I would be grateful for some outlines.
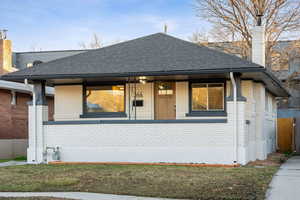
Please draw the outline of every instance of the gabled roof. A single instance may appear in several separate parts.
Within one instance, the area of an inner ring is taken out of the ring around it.
[[[231,69],[261,69],[262,67],[233,55],[230,55],[201,46],[161,33],[155,34],[114,45],[63,58],[38,65],[38,66],[22,70],[3,76],[3,78],[10,77],[18,78],[51,77],[70,77],[74,76],[78,77],[106,75],[120,75],[122,74],[127,75],[131,73],[160,72],[189,71]]]

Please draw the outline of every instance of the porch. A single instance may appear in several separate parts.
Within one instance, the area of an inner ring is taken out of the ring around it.
[[[236,146],[237,136],[235,135],[238,131],[241,142],[246,136],[245,103],[246,99],[239,96],[236,106],[231,95],[230,88],[231,82],[228,75],[213,76],[219,78],[201,78],[192,76],[188,79],[176,80],[173,76],[173,79],[155,79],[151,77],[124,78],[124,81],[87,81],[80,83],[55,84],[55,110],[54,121],[42,120],[43,137],[40,138],[42,146],[37,154],[38,157],[48,148],[59,148],[60,160],[67,162],[112,162],[163,163],[185,163],[232,164],[239,163],[244,164],[248,162],[247,149],[244,145]],[[241,85],[240,74],[234,74],[234,79],[237,86],[237,94],[241,94]],[[46,162],[53,161],[53,150],[47,150],[47,157],[36,158]],[[46,105],[36,106],[42,113],[47,111]],[[234,126],[238,126],[238,130],[234,131]]]

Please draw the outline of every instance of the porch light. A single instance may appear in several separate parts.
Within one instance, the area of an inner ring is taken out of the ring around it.
[[[139,80],[140,83],[145,84],[146,84],[146,80]]]
[[[140,78],[139,76],[139,82],[143,84],[146,84],[147,80],[146,82],[146,77],[145,76],[141,76]]]

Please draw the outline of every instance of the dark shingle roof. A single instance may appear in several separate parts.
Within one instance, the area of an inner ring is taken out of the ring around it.
[[[22,69],[27,68],[27,64],[29,63],[33,63],[33,62],[38,60],[43,62],[47,62],[58,59],[74,55],[88,51],[89,50],[58,50],[56,51],[44,51],[24,52],[14,52],[13,55],[13,60],[14,66],[18,69]]]
[[[229,69],[228,71],[236,69],[262,69],[262,67],[236,56],[230,55],[185,41],[162,33],[155,34],[114,45],[59,59],[38,65],[38,66],[22,70],[3,76],[4,79],[14,78],[53,77],[78,77],[106,75],[127,75],[131,73],[156,72],[192,71]]]

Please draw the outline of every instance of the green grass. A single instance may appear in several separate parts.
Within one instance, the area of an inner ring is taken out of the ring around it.
[[[25,161],[28,159],[24,156],[19,156],[21,157],[17,157],[13,159],[0,159],[0,163],[11,161]]]
[[[11,160],[12,159],[0,159],[0,163],[7,162]]]
[[[20,156],[13,159],[15,161],[26,161],[27,159],[28,158],[24,156]]]
[[[244,199],[264,199],[265,193],[273,175],[277,171],[278,167],[266,167],[262,168],[248,167],[231,168],[213,167],[195,167],[173,166],[112,165],[25,165],[23,166],[17,166],[0,168],[0,191],[19,191],[17,192],[26,191],[40,192],[55,191],[71,191],[92,192],[144,196],[174,198],[183,198],[209,200]]]

